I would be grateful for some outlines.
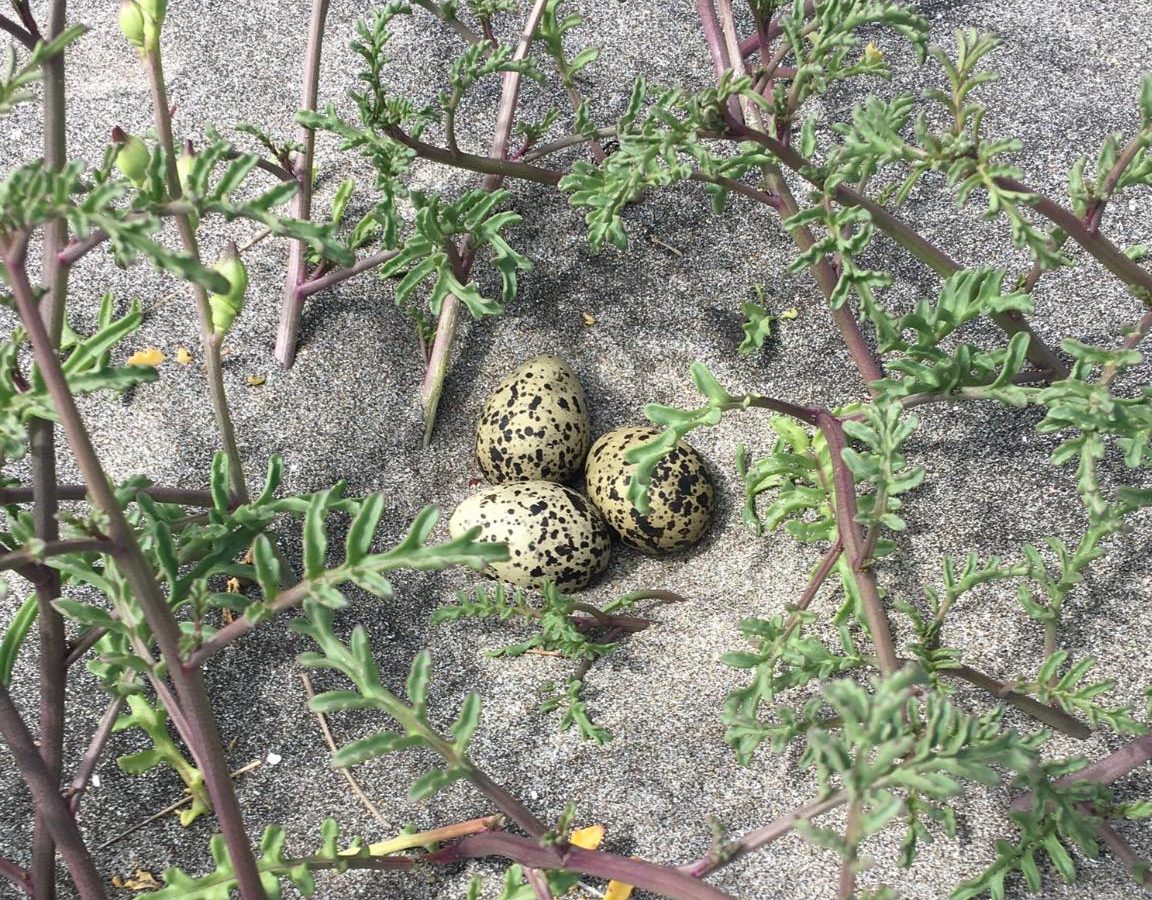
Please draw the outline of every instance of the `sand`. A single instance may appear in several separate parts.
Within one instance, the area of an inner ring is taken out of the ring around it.
[[[534,353],[561,353],[582,377],[597,433],[641,421],[644,403],[697,404],[687,369],[699,359],[726,385],[806,403],[839,404],[865,395],[811,278],[786,271],[794,251],[769,210],[739,198],[714,216],[699,184],[655,193],[625,213],[631,250],[590,252],[580,216],[550,187],[511,183],[512,205],[525,216],[511,238],[536,263],[504,317],[462,327],[433,444],[423,450],[417,390],[423,367],[412,328],[385,285],[368,274],[313,299],[306,310],[297,365],[285,371],[271,357],[286,254],[283,242],[263,241],[246,254],[252,283],[247,306],[227,344],[226,378],[249,478],[255,481],[271,453],[285,457],[285,491],[311,492],[344,478],[354,496],[382,490],[388,506],[378,546],[394,543],[421,506],[452,508],[474,488],[473,428],[486,395],[507,371]],[[742,488],[732,462],[739,443],[759,453],[772,444],[764,415],[753,410],[692,437],[712,468],[720,496],[715,526],[697,551],[660,561],[620,550],[605,577],[583,597],[597,603],[643,587],[676,591],[690,602],[660,609],[656,625],[595,666],[586,680],[589,710],[616,738],[602,748],[558,729],[558,716],[537,711],[544,683],[564,680],[574,664],[553,658],[490,659],[484,651],[524,638],[519,626],[469,622],[430,628],[430,611],[479,582],[470,571],[397,575],[394,598],[380,602],[353,591],[340,630],[363,624],[387,680],[398,688],[417,649],[433,653],[432,715],[446,724],[470,689],[483,694],[484,718],[473,747],[476,761],[547,821],[573,801],[579,823],[603,822],[610,850],[667,863],[691,860],[707,849],[709,815],[737,835],[817,796],[815,778],[797,769],[798,749],[740,766],[723,739],[722,699],[746,677],[719,664],[722,653],[741,648],[740,619],[775,614],[796,599],[819,552],[778,534],[756,539],[739,521]],[[1059,195],[1068,166],[1113,131],[1138,128],[1137,89],[1152,53],[1152,21],[1142,3],[1101,0],[1059,8],[1041,0],[918,3],[938,44],[950,46],[957,27],[993,28],[1005,41],[992,62],[1002,79],[984,90],[991,133],[1021,135],[1026,182]],[[207,674],[233,766],[275,758],[236,783],[252,832],[281,823],[291,852],[309,852],[330,815],[350,833],[382,840],[408,823],[428,828],[493,811],[474,790],[458,784],[425,804],[410,805],[403,792],[431,760],[422,752],[378,760],[355,771],[387,823],[376,822],[326,763],[327,747],[306,705],[296,656],[311,647],[281,618],[213,659]],[[925,584],[939,584],[942,554],[1017,555],[1019,545],[1052,534],[1075,536],[1084,523],[1071,472],[1046,462],[1056,441],[1033,432],[1036,415],[974,405],[927,408],[907,455],[928,470],[925,485],[907,499],[908,530],[880,577],[891,601],[918,599]],[[191,303],[181,286],[139,264],[123,272],[95,253],[75,270],[70,314],[77,328],[91,323],[102,291],[144,302],[147,321],[124,351],[157,345],[169,355],[159,381],[118,400],[90,399],[83,407],[107,470],[117,479],[142,471],[160,484],[203,487],[216,443]],[[209,121],[231,136],[237,123],[253,120],[283,139],[291,136],[308,7],[304,0],[172,3],[164,52],[178,134],[199,139]],[[585,1],[569,4],[588,19],[573,44],[603,49],[586,85],[605,122],[619,113],[637,73],[657,84],[704,88],[712,71],[691,3]],[[1139,516],[1070,600],[1063,637],[1072,654],[1096,656],[1099,677],[1117,679],[1116,703],[1139,703],[1152,674],[1146,651],[1152,624],[1149,516]],[[145,75],[117,31],[110,3],[74,0],[69,17],[93,28],[69,55],[69,150],[95,164],[112,125],[142,133],[151,119]],[[956,801],[962,834],[927,845],[910,872],[894,867],[898,830],[869,841],[862,887],[893,886],[902,899],[936,900],[990,862],[996,839],[1009,834],[1005,790],[974,790]],[[1036,293],[1035,329],[1051,344],[1068,337],[1109,344],[1140,314],[1137,303],[1083,259],[1077,269],[1047,276]],[[972,664],[1004,679],[1036,671],[1041,635],[1007,590],[987,589],[964,600],[946,634]],[[835,894],[836,857],[792,837],[713,878],[715,885],[746,900],[827,898]],[[80,815],[85,835],[98,845],[171,802],[181,791],[174,774],[125,777],[113,759],[142,746],[138,733],[116,735]],[[917,191],[905,213],[965,264],[1022,268],[1002,225],[941,200],[938,182]],[[175,865],[202,872],[213,822],[203,819],[185,831],[169,816],[95,854],[108,876]],[[494,861],[454,870],[319,878],[321,897],[439,900],[462,897],[469,875],[483,873],[493,898],[501,867]],[[414,23],[397,22],[389,77],[396,91],[431,101],[457,45],[419,10]],[[347,47],[366,4],[335,4],[331,16],[320,99],[350,114],[357,62]],[[0,854],[26,861],[29,803],[8,756],[0,753]],[[1082,881],[1071,887],[1046,872],[1044,897],[1121,899],[1137,892],[1115,860],[1081,861]],[[760,354],[739,358],[741,308],[759,282],[775,312],[797,307]],[[936,279],[880,238],[869,254],[899,275],[888,301],[902,309],[936,290]],[[360,209],[371,201],[371,172],[326,137],[319,142],[320,211],[345,173],[358,179]],[[76,671],[67,756],[74,765],[106,703],[90,674]],[[1134,191],[1109,209],[1106,228],[1119,245],[1147,239],[1152,196]],[[465,148],[486,153],[497,86],[489,81],[466,105],[459,124]],[[0,155],[5,168],[37,152],[40,125],[27,109],[0,124]],[[905,65],[890,90],[940,83],[935,69],[917,69],[894,37],[878,34],[880,46]],[[474,176],[419,163],[413,185],[450,192],[478,182]],[[1103,756],[1122,741],[1103,734],[1084,743],[1053,739],[1052,755]],[[208,222],[202,240],[210,260],[226,238],[250,239],[255,227]],[[351,740],[386,724],[373,715],[336,716],[337,739]],[[524,115],[540,117],[562,95],[529,85]],[[34,668],[27,653],[16,670],[18,698],[34,703]],[[833,91],[826,112],[843,114],[866,85]],[[1143,856],[1152,852],[1148,829],[1120,828]],[[1125,796],[1148,796],[1147,771],[1124,782]],[[0,603],[2,626],[22,595],[16,591]],[[814,608],[827,618],[839,601],[826,593]],[[986,698],[961,691],[960,702],[984,710]],[[180,346],[192,350],[193,364],[170,361]],[[298,534],[288,532],[288,555],[298,558]],[[481,285],[494,289],[493,273],[479,267]],[[319,689],[338,681],[322,672],[313,676]]]

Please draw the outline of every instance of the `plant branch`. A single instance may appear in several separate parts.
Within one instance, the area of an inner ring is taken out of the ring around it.
[[[844,804],[850,795],[845,791],[839,791],[823,799],[783,814],[766,825],[748,833],[736,841],[723,846],[720,854],[711,853],[690,864],[679,866],[680,870],[696,878],[701,878],[716,870],[763,848],[788,834],[799,823],[809,821]]]
[[[202,348],[212,405],[224,453],[229,463],[229,474],[232,496],[241,503],[248,501],[242,458],[239,451],[224,384],[219,340],[214,329],[208,294],[204,286],[193,283],[191,287],[199,322]],[[151,88],[155,123],[160,145],[165,151],[167,189],[171,200],[180,200],[182,196],[168,97],[160,52],[158,48],[146,54],[145,64]],[[199,247],[189,214],[177,211],[174,215],[184,251],[199,260]]]
[[[469,44],[476,44],[485,40],[482,36],[476,33],[452,13],[446,12],[442,5],[429,0],[411,0],[414,4],[426,10],[439,20],[448,26],[460,37]]]
[[[893,674],[901,668],[900,661],[895,652],[889,621],[879,594],[874,572],[866,555],[860,528],[856,521],[857,515],[856,489],[853,477],[841,455],[848,445],[841,421],[827,411],[820,411],[817,423],[827,442],[833,468],[836,522],[839,535],[860,594],[882,675]]]
[[[565,849],[543,846],[536,841],[501,832],[485,832],[467,838],[427,857],[427,862],[450,863],[470,859],[499,856],[532,868],[569,871],[609,880],[616,880],[659,895],[677,900],[735,900],[732,896],[677,869],[599,851],[591,851],[569,845]]]
[[[86,791],[96,767],[110,738],[124,702],[123,698],[116,697],[108,705],[91,739],[71,784],[66,794],[70,811],[75,815],[78,810],[82,797]]]
[[[6,32],[24,46],[27,50],[33,50],[37,43],[37,39],[30,33],[20,25],[7,16],[0,14],[0,30]]]
[[[938,674],[963,680],[989,693],[997,699],[1014,707],[1051,728],[1079,740],[1086,740],[1093,735],[1091,728],[1059,708],[1042,703],[1027,695],[1013,690],[1010,686],[966,665],[953,668],[939,669]],[[900,660],[906,664],[910,660]]]
[[[443,299],[420,393],[425,419],[424,445],[429,444],[446,375],[459,317],[459,298],[450,294]],[[517,71],[504,71],[502,78],[502,88],[494,135],[488,156],[506,166],[524,165],[507,162],[508,145],[513,126],[522,75]],[[535,0],[526,20],[518,45],[512,56],[512,62],[520,62],[526,58],[545,10],[550,0]],[[475,257],[469,236],[465,236],[459,248],[460,261],[454,266],[456,278],[466,285]],[[489,192],[497,190],[503,182],[504,175],[493,171],[482,181],[482,189]]]
[[[94,503],[107,516],[109,537],[118,547],[115,559],[148,623],[176,689],[180,706],[170,710],[173,717],[184,715],[188,731],[184,735],[205,779],[217,816],[226,837],[244,900],[267,900],[246,833],[242,815],[229,775],[223,747],[200,672],[185,672],[180,663],[180,628],[123,512],[97,456],[37,308],[35,297],[25,269],[26,240],[0,245],[16,305],[42,377]]]
[[[1070,210],[1014,179],[1008,178],[998,178],[994,181],[1000,188],[1028,195],[1026,202],[1042,216],[1052,222],[1126,285],[1152,300],[1152,274],[1128,257],[1107,238],[1087,226]]]
[[[1124,867],[1131,877],[1141,886],[1148,889],[1152,889],[1152,872],[1146,860],[1142,859],[1125,839],[1108,822],[1101,822],[1096,827],[1096,836],[1109,850]]]
[[[34,581],[38,609],[37,622],[39,637],[39,747],[49,773],[59,788],[64,741],[67,675],[65,625],[62,617],[53,604],[61,593],[61,576],[55,569],[45,568]],[[28,426],[30,467],[34,499],[33,516],[37,539],[53,546],[59,539],[56,442],[55,425],[50,419],[35,419]],[[58,260],[58,253],[68,242],[68,220],[59,217],[44,224],[42,281],[45,291],[40,303],[40,313],[53,349],[59,350],[65,320],[69,267]],[[67,164],[65,53],[61,52],[49,56],[41,65],[43,89],[43,156],[45,168],[60,173]],[[56,900],[56,852],[52,834],[43,816],[38,813],[34,828],[31,876],[38,900]],[[50,42],[66,29],[67,0],[51,0],[45,37]]]
[[[137,493],[144,494],[159,503],[209,508],[215,506],[211,493],[205,490],[159,487],[138,488]],[[0,505],[12,505],[32,502],[34,498],[34,489],[28,485],[18,487],[0,487]],[[57,487],[57,493],[60,500],[67,501],[90,501],[89,489],[83,485],[64,484]]]
[[[28,872],[8,859],[0,858],[0,876],[4,877],[18,889],[31,898],[35,897],[31,878]]]
[[[739,65],[739,74],[744,74],[745,68],[738,51],[738,44],[729,0],[721,0],[722,19],[718,17],[712,0],[698,0],[697,6],[717,74],[721,75]],[[864,338],[854,313],[845,302],[831,311],[833,320],[863,380],[868,383],[882,379],[884,375],[881,365]],[[794,216],[799,210],[799,206],[778,166],[772,164],[763,167],[765,179],[771,195],[777,198],[776,209],[782,221]],[[822,257],[809,268],[826,300],[831,298],[839,279],[827,257]],[[750,106],[744,111],[737,102],[729,103],[727,115],[731,128],[744,129],[745,115],[759,122],[758,110]],[[815,238],[810,228],[802,225],[787,230],[802,254],[815,245]]]
[[[367,256],[349,267],[333,270],[320,277],[306,281],[298,286],[297,292],[300,296],[305,298],[340,283],[364,272],[377,268],[397,255],[401,251],[395,250],[388,250]]]
[[[915,257],[945,279],[963,268],[945,252],[873,200],[841,183],[831,191],[831,196],[842,205],[863,208],[869,212],[873,223]],[[790,146],[763,132],[737,123],[729,123],[729,138],[755,141],[767,149],[788,168],[820,190],[825,190],[825,182],[811,162]],[[1067,371],[1063,361],[1035,334],[1022,314],[1011,312],[993,314],[992,319],[1010,336],[1022,331],[1029,335],[1028,359],[1038,368],[1052,371],[1056,380],[1066,377]]]
[[[295,357],[305,298],[300,290],[306,274],[306,248],[301,240],[290,240],[289,245],[289,258],[275,348],[275,357],[286,367],[291,367]],[[314,113],[318,100],[319,78],[326,19],[330,5],[329,0],[313,0],[303,68],[301,110]],[[304,150],[295,156],[294,171],[288,175],[299,187],[293,200],[292,214],[295,219],[310,220],[313,191],[313,165],[315,149],[315,129],[302,124],[299,137]]]
[[[106,896],[102,880],[81,835],[78,827],[59,792],[58,783],[44,762],[30,732],[18,713],[5,684],[0,680],[0,735],[11,750],[22,776],[32,795],[38,815],[42,818],[62,856],[82,900],[105,900]]]
[[[1112,783],[1152,760],[1152,733],[1137,738],[1118,750],[1079,771],[1058,779],[1051,783],[1054,788],[1066,787],[1075,783],[1085,781],[1108,785]],[[1012,811],[1026,811],[1031,808],[1033,795],[1030,791],[1014,799],[1008,808]]]
[[[45,544],[41,553],[33,553],[24,548],[0,555],[0,570],[13,569],[24,566],[40,564],[44,558],[67,554],[96,552],[111,553],[115,547],[111,542],[99,539],[77,539],[73,540],[57,540]]]

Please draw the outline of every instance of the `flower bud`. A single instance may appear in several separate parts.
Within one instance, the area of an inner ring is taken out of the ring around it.
[[[137,136],[128,134],[118,127],[113,128],[112,139],[120,148],[115,159],[115,164],[119,171],[138,188],[143,188],[147,180],[147,171],[151,158],[149,150],[143,140]]]
[[[188,180],[196,157],[194,147],[190,139],[185,142],[183,153],[177,158],[176,166],[182,191],[186,196],[189,192]]]
[[[143,50],[145,45],[144,26],[144,18],[142,10],[136,0],[122,0],[119,10],[119,23],[124,37],[135,47],[139,50]]]
[[[214,266],[213,270],[224,277],[231,287],[227,294],[212,294],[209,299],[213,327],[217,336],[222,336],[230,330],[234,320],[242,308],[248,281],[247,271],[234,242],[230,242],[224,253]]]
[[[878,48],[874,42],[869,42],[864,49],[862,60],[865,64],[872,65],[882,63],[885,58],[883,51]]]

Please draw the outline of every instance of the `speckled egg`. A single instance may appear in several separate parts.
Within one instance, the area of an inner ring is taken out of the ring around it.
[[[589,418],[584,393],[578,378],[566,362],[556,356],[537,356],[525,362],[504,378],[486,403],[477,427],[476,456],[485,477],[492,484],[538,480],[562,482],[578,471],[583,464],[590,440]]]
[[[672,552],[688,547],[701,538],[710,524],[715,493],[702,459],[690,445],[681,440],[653,470],[649,495],[650,509],[647,515],[641,515],[626,497],[635,466],[625,461],[625,454],[632,448],[657,436],[661,431],[651,427],[621,427],[607,433],[595,442],[588,455],[586,470],[588,495],[612,528],[625,544],[649,554]]]
[[[488,575],[521,587],[541,587],[545,581],[553,581],[563,592],[580,589],[608,566],[611,546],[610,534],[600,514],[584,497],[569,488],[550,482],[537,480],[496,486],[482,490],[462,502],[449,520],[449,533],[455,538],[477,525],[481,528],[480,541],[507,543],[510,559],[489,565]]]

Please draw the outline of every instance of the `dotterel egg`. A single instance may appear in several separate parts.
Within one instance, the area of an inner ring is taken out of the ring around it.
[[[538,480],[562,482],[579,470],[583,464],[590,440],[590,427],[585,395],[577,376],[564,360],[554,356],[537,356],[525,362],[504,378],[487,401],[477,426],[476,457],[485,477],[492,484]]]
[[[630,449],[655,437],[660,433],[657,428],[628,426],[613,430],[600,437],[589,451],[586,468],[587,490],[589,497],[624,543],[645,553],[664,553],[686,548],[701,538],[710,525],[715,492],[702,459],[690,445],[682,440],[665,456],[652,473],[649,497],[650,511],[642,516],[628,499],[628,488],[635,466],[624,459]]]
[[[610,534],[600,514],[585,498],[569,488],[547,481],[529,481],[485,488],[462,502],[449,520],[449,532],[455,539],[472,527],[481,527],[479,541],[507,543],[509,560],[490,564],[488,574],[521,587],[538,587],[551,580],[563,591],[579,590],[608,566],[611,549]]]

